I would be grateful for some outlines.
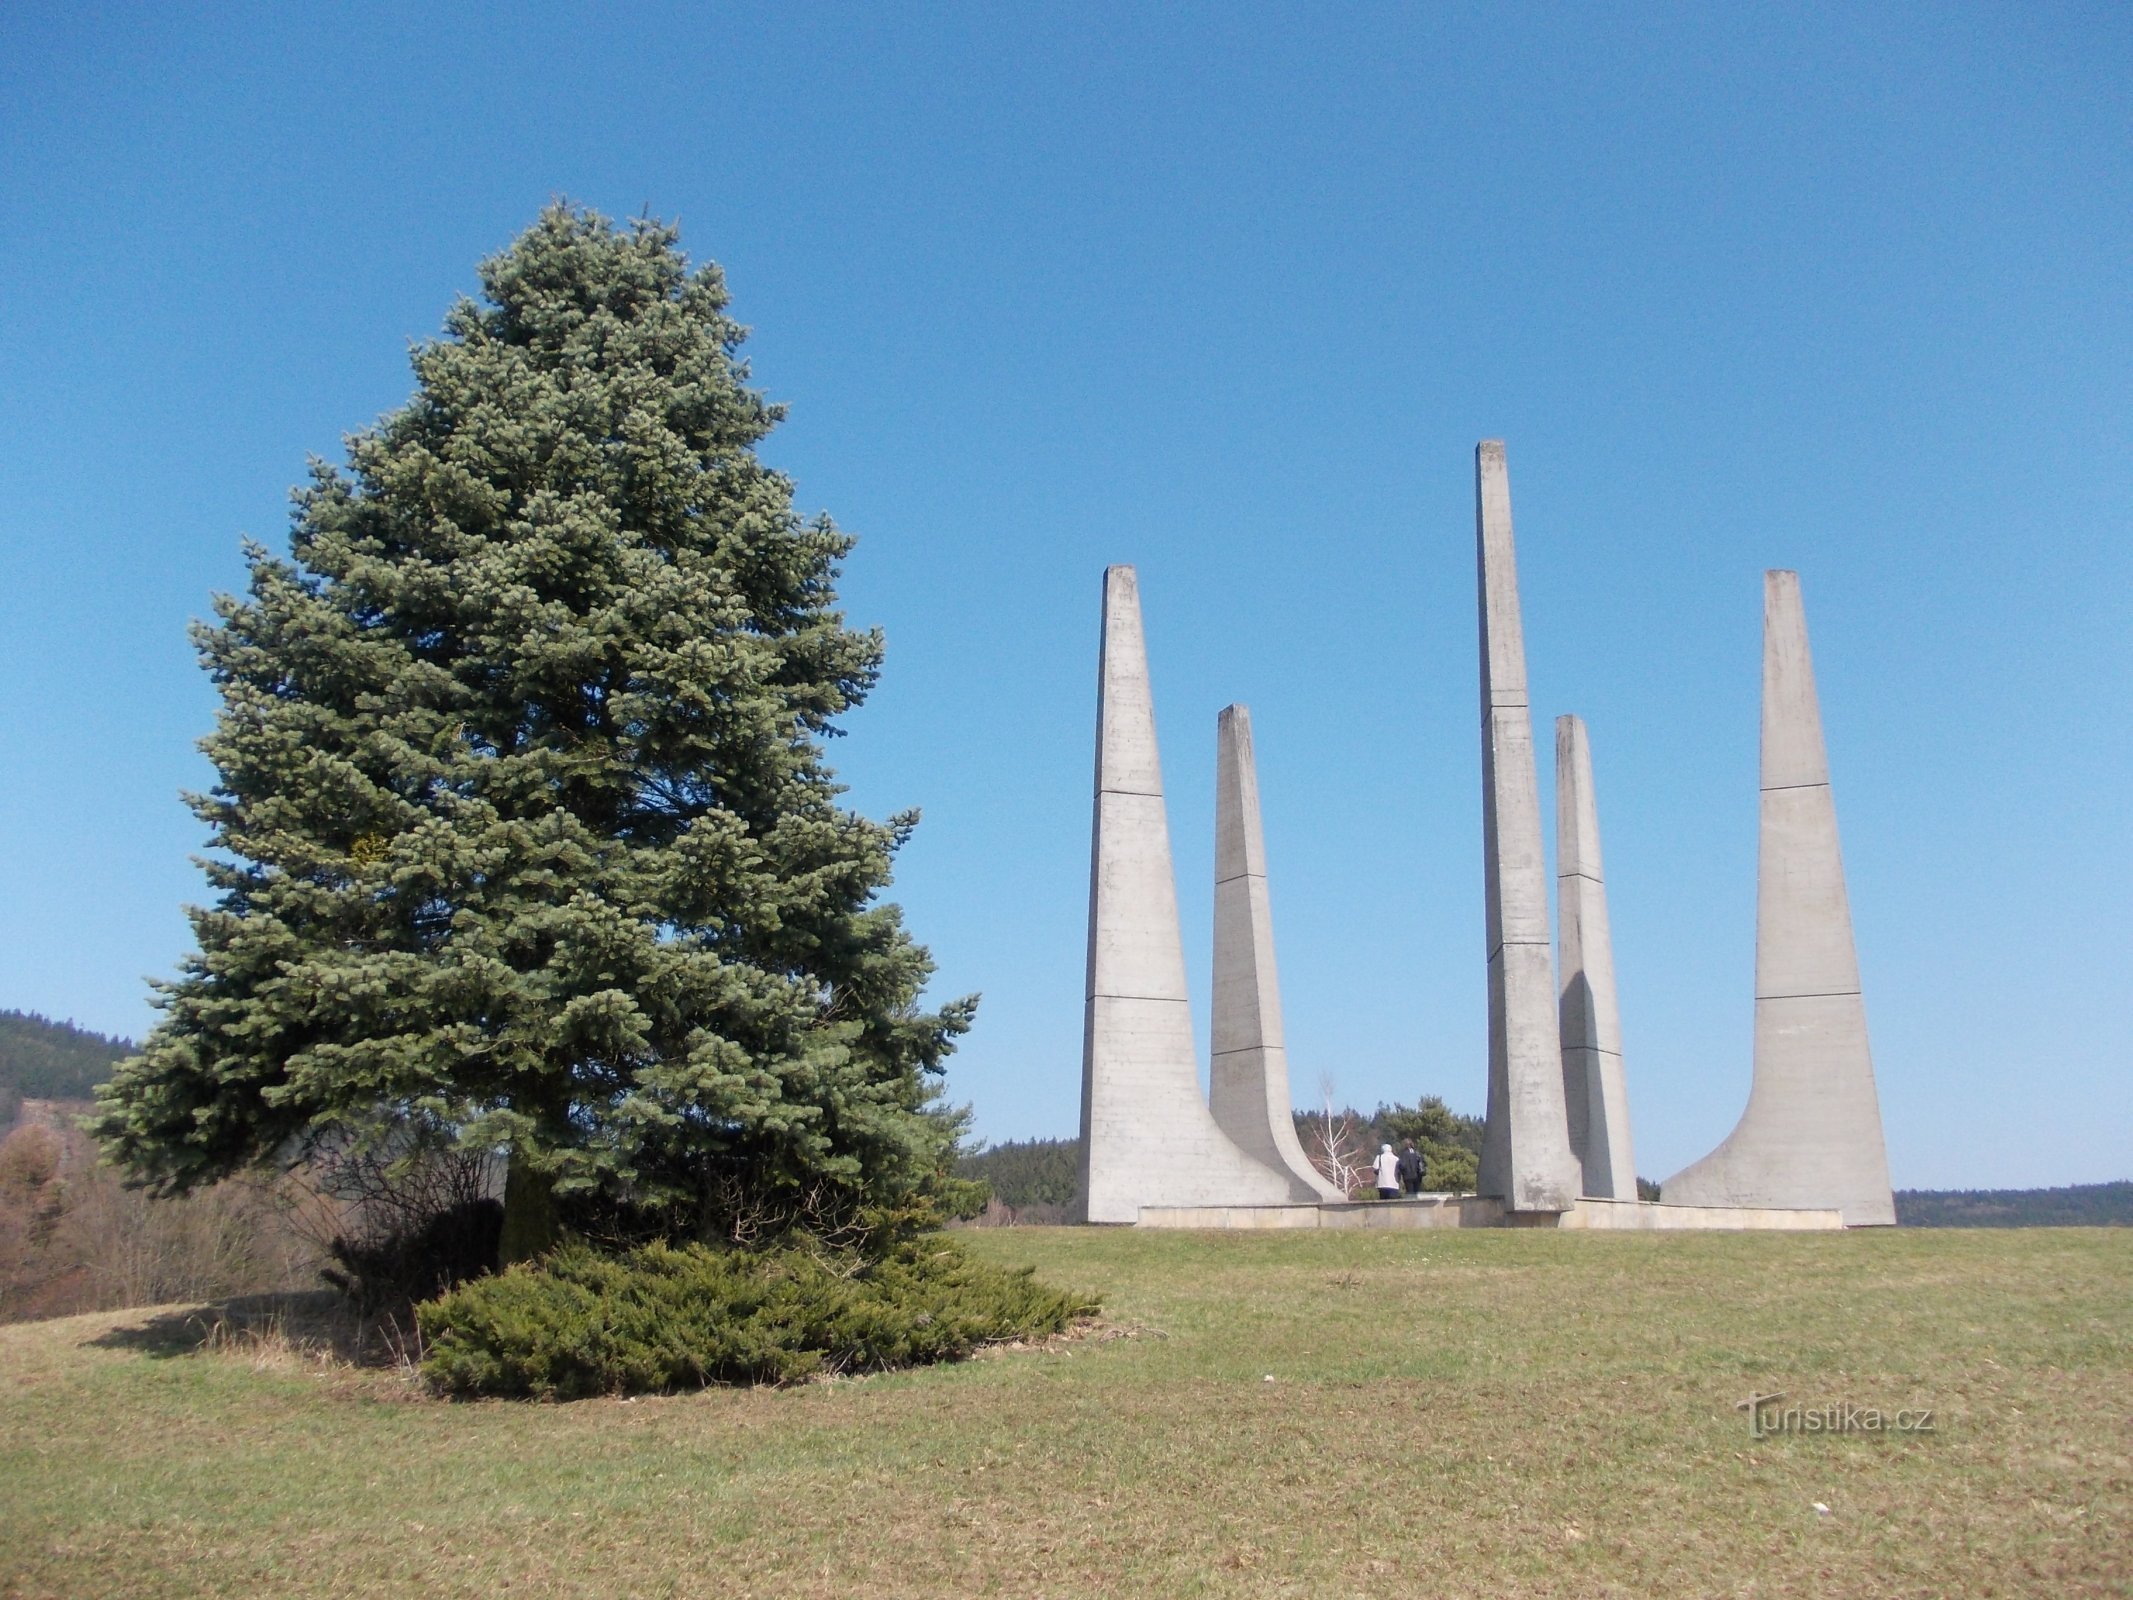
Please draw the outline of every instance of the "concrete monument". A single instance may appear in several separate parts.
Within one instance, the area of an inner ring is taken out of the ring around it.
[[[1099,693],[1082,1094],[1082,1217],[1089,1222],[1134,1223],[1143,1206],[1280,1204],[1289,1200],[1292,1180],[1246,1155],[1218,1127],[1199,1086],[1154,719],[1135,573],[1128,565],[1106,570]]]
[[[1482,757],[1490,1080],[1478,1189],[1516,1212],[1563,1212],[1579,1198],[1582,1172],[1569,1142],[1536,770],[1523,647],[1506,460],[1502,441],[1482,441],[1476,451],[1477,525],[1480,600]]]
[[[1822,732],[1797,573],[1766,573],[1754,1052],[1751,1094],[1740,1123],[1718,1149],[1661,1185],[1668,1205],[1838,1207],[1847,1225],[1894,1224],[1895,1216]]]
[[[1556,722],[1558,975],[1563,1082],[1570,1142],[1582,1165],[1584,1196],[1632,1201],[1638,1198],[1623,1065],[1620,1028],[1589,743],[1582,719],[1566,714]]]
[[[1215,1121],[1238,1147],[1288,1180],[1288,1199],[1303,1203],[1346,1198],[1310,1166],[1295,1133],[1275,957],[1251,723],[1248,708],[1233,704],[1218,714],[1216,862],[1210,1103]]]

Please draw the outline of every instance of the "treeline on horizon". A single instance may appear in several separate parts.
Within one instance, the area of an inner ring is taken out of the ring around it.
[[[2133,1180],[2094,1184],[2018,1190],[1895,1191],[1898,1225],[1907,1227],[1968,1228],[2133,1225]]]
[[[2011,1228],[2081,1226],[2133,1226],[2133,1180],[2021,1190],[1897,1190],[1895,1196],[1899,1226],[1928,1228]],[[1074,1199],[1079,1181],[1079,1136],[1008,1141],[983,1146],[959,1159],[958,1176],[986,1180],[996,1201],[1030,1221],[1049,1220],[1055,1209],[1062,1215]],[[1373,1141],[1402,1142],[1399,1114],[1415,1108],[1382,1106],[1377,1117],[1350,1112]],[[1482,1118],[1454,1115],[1478,1159]],[[1298,1113],[1299,1126],[1318,1117],[1316,1113]]]
[[[1295,1111],[1296,1135],[1308,1156],[1323,1169],[1329,1139],[1343,1166],[1364,1168],[1383,1142],[1399,1148],[1412,1139],[1426,1159],[1430,1189],[1455,1192],[1472,1187],[1481,1149],[1483,1119],[1451,1111],[1439,1097],[1428,1096],[1415,1105],[1382,1103],[1367,1115],[1351,1107],[1330,1111]],[[1077,1194],[1080,1178],[1080,1139],[1040,1138],[983,1145],[958,1158],[957,1176],[987,1182],[996,1205],[994,1219],[1041,1223],[1061,1220]],[[1004,1219],[996,1215],[1003,1206],[1013,1217]]]
[[[24,1099],[83,1101],[90,1099],[117,1062],[136,1052],[133,1042],[96,1033],[31,1012],[0,1009],[0,1133],[16,1120]]]
[[[88,1101],[118,1061],[135,1052],[136,1045],[27,1010],[0,1009],[0,1134],[15,1124],[22,1100]],[[2012,1190],[1896,1190],[1898,1225],[1916,1227],[2133,1226],[2133,1180],[2096,1184]],[[1079,1182],[1079,1138],[1012,1140],[980,1147],[960,1157],[957,1175],[987,1181],[997,1201],[1017,1212],[1038,1214],[1072,1204]],[[1449,1111],[1432,1097],[1418,1106],[1382,1105],[1367,1115],[1349,1108],[1336,1112],[1373,1151],[1379,1142],[1401,1143],[1407,1138],[1464,1150],[1478,1159],[1483,1119]],[[1322,1112],[1297,1112],[1299,1137],[1324,1120]]]

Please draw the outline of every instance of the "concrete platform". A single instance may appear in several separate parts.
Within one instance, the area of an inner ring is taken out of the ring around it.
[[[1679,1206],[1637,1201],[1580,1198],[1568,1212],[1508,1212],[1495,1198],[1470,1195],[1433,1195],[1407,1200],[1252,1206],[1153,1206],[1140,1208],[1137,1227],[1178,1229],[1424,1229],[1523,1227],[1583,1231],[1835,1231],[1845,1226],[1840,1209],[1790,1209],[1759,1207]]]

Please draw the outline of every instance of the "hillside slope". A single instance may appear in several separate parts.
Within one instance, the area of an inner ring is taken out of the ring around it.
[[[132,1042],[105,1036],[30,1012],[0,1009],[0,1130],[12,1123],[22,1099],[87,1100],[109,1076],[115,1063],[134,1053]]]

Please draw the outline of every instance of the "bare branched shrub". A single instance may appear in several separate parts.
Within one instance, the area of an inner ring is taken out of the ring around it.
[[[1307,1156],[1322,1175],[1345,1195],[1352,1195],[1369,1174],[1369,1151],[1363,1125],[1351,1110],[1335,1110],[1334,1081],[1330,1074],[1320,1076],[1321,1111],[1310,1119],[1303,1141]]]
[[[1071,1221],[1073,1208],[1070,1204],[1047,1202],[1014,1206],[993,1197],[988,1199],[983,1210],[959,1225],[974,1227],[1058,1226]]]
[[[21,1127],[0,1142],[0,1320],[11,1320],[26,1313],[50,1277],[46,1246],[60,1213],[63,1190],[56,1181],[60,1163],[59,1139],[42,1127]]]
[[[94,1145],[63,1116],[19,1128],[0,1144],[0,1318],[35,1317],[294,1289],[314,1284],[322,1253],[311,1241],[301,1218],[315,1202],[300,1186],[273,1179],[234,1179],[183,1198],[153,1199],[98,1162]]]
[[[834,1249],[854,1248],[881,1225],[881,1212],[864,1204],[860,1196],[848,1186],[824,1181],[772,1191],[740,1171],[723,1171],[705,1180],[699,1237],[704,1241],[751,1248],[793,1233],[805,1234]],[[640,1241],[616,1239],[615,1244]]]
[[[127,1187],[109,1169],[98,1164],[68,1186],[65,1209],[51,1241],[57,1257],[81,1264],[89,1303],[76,1309],[101,1309],[199,1300],[304,1287],[316,1281],[319,1253],[295,1221],[307,1198],[271,1182],[234,1179],[189,1196],[161,1200]]]
[[[338,1228],[352,1237],[413,1232],[437,1214],[498,1197],[497,1160],[485,1154],[421,1147],[411,1140],[397,1140],[382,1146],[323,1140],[310,1148],[297,1172],[308,1187],[336,1203]]]
[[[412,1305],[495,1268],[501,1231],[500,1163],[488,1154],[462,1151],[405,1136],[382,1141],[322,1140],[311,1148],[298,1172],[305,1186],[327,1203],[318,1214],[331,1220],[332,1232],[318,1241],[331,1263],[321,1275],[344,1294],[360,1315],[398,1320]]]

